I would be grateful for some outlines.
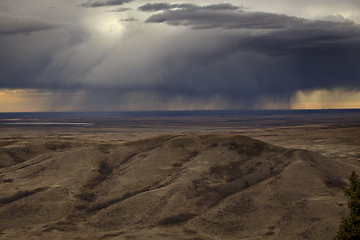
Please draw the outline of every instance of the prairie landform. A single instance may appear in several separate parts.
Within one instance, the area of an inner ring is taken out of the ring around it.
[[[306,150],[306,143],[311,135],[299,134],[295,142],[291,141],[294,133],[304,132],[304,128],[233,129],[232,133],[222,128],[213,130],[213,135],[206,130],[178,133],[178,130],[133,132],[118,131],[83,127],[48,127],[49,131],[43,132],[37,127],[3,126],[5,136],[0,139],[0,239],[200,239],[330,239],[334,237],[342,216],[347,216],[348,210],[341,188],[347,184],[347,177],[352,170],[360,170],[357,160],[341,161],[341,157],[330,151],[319,152]],[[358,156],[357,142],[358,126],[352,126],[351,131],[355,146],[345,141],[354,159]],[[342,129],[334,126],[327,129],[328,138],[334,137],[330,132]],[[18,135],[11,137],[9,131],[16,128],[20,131],[11,133]],[[288,148],[292,144],[296,146],[301,145],[304,149]]]

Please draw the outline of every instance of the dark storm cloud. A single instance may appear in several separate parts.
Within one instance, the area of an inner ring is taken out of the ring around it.
[[[109,0],[107,1],[95,1],[97,2],[92,1],[88,1],[88,2],[81,5],[81,6],[86,7],[98,7],[115,6],[122,5],[130,2],[134,0]]]
[[[360,26],[352,22],[314,21],[280,14],[260,12],[250,12],[230,4],[220,4],[204,6],[182,3],[173,4],[163,3],[142,5],[136,16],[139,20],[151,12],[151,16],[145,21],[149,24],[121,24],[121,34],[106,32],[107,24],[115,24],[119,21],[130,21],[137,20],[127,16],[115,16],[112,22],[103,22],[96,27],[92,26],[108,15],[102,11],[82,11],[88,19],[94,14],[100,14],[93,21],[77,24],[80,28],[71,30],[62,28],[51,31],[44,31],[57,26],[31,17],[15,25],[8,19],[0,19],[0,46],[2,47],[0,57],[0,88],[30,88],[66,91],[70,89],[81,89],[90,93],[84,103],[100,101],[99,108],[109,103],[127,101],[121,96],[129,96],[130,101],[136,100],[139,95],[156,97],[161,102],[165,102],[178,95],[186,99],[210,99],[215,95],[235,103],[242,102],[248,107],[255,106],[259,99],[268,98],[290,99],[297,90],[329,89],[338,87],[360,89],[360,61]],[[121,1],[88,1],[83,7],[96,7],[122,5],[130,0]],[[127,11],[127,8],[119,8],[118,11]],[[34,33],[26,35],[15,33]],[[173,31],[166,31],[171,26]]]
[[[264,54],[257,47],[256,52],[247,48],[250,44],[244,43],[241,48],[236,47],[237,41],[231,41],[223,39],[223,47],[219,46],[211,51],[202,50],[180,57],[167,59],[167,65],[169,70],[161,82],[151,86],[151,90],[164,94],[170,97],[181,94],[187,96],[209,96],[216,95],[223,96],[235,103],[239,101],[250,107],[262,98],[267,97],[271,99],[280,98],[285,101],[290,99],[297,90],[328,89],[339,87],[346,88],[360,88],[359,78],[360,72],[357,63],[360,56],[360,48],[354,46],[340,50],[319,52],[298,50],[286,55],[274,56]]]
[[[144,5],[143,5],[138,8],[141,11],[149,12],[165,10],[177,8],[191,8],[196,6],[197,5],[189,4],[178,4],[160,3],[149,3]]]
[[[237,12],[219,11],[210,11],[202,9],[194,11],[184,10],[169,10],[161,13],[153,15],[145,21],[149,23],[164,23],[174,26],[187,26],[193,29],[211,29],[244,30],[248,33],[237,34],[233,31],[223,34],[238,41],[239,50],[253,50],[271,55],[296,54],[300,54],[307,50],[318,52],[325,52],[344,51],[358,47],[360,38],[360,26],[350,21],[341,22],[325,21],[315,21],[278,14],[258,12],[249,12],[241,11]],[[252,34],[247,34],[252,30],[267,30],[265,31],[255,32]]]
[[[62,69],[66,68],[70,59],[66,59],[61,62],[58,55],[66,55],[67,49],[71,49],[83,42],[87,38],[86,33],[80,28],[67,26],[49,31],[38,31],[31,34],[3,35],[0,39],[1,52],[0,57],[0,88],[21,88],[44,89],[67,89],[69,84],[69,79],[53,80],[54,76],[58,76]],[[59,69],[56,69],[43,80],[39,80],[45,69],[51,65],[54,61],[58,61]],[[72,85],[79,85],[77,82]]]
[[[132,9],[124,7],[120,7],[118,8],[113,10],[107,11],[110,12],[125,12]]]
[[[240,7],[232,5],[232,4],[227,3],[224,3],[220,4],[215,4],[202,7],[200,7],[200,9],[211,10],[236,10],[241,9]]]
[[[6,35],[25,34],[29,34],[29,33],[41,31],[53,29],[59,27],[59,25],[45,21],[35,17],[23,16],[19,16],[1,15],[0,13],[0,35]]]
[[[360,26],[352,22],[313,21],[279,14],[257,12],[233,11],[212,11],[201,9],[196,10],[182,9],[180,10],[168,10],[150,17],[146,22],[163,23],[174,26],[187,26],[192,29],[201,29],[220,34],[222,44],[209,51],[200,51],[185,56],[181,64],[174,59],[174,64],[178,66],[165,78],[170,80],[157,85],[159,91],[171,94],[204,95],[219,94],[235,100],[240,100],[249,104],[254,103],[260,97],[274,97],[279,96],[288,100],[297,90],[307,90],[323,88],[328,89],[339,87],[348,88],[360,88],[358,60],[360,56]],[[215,41],[209,37],[207,41]]]
[[[360,33],[360,26],[350,22],[307,21],[302,24],[288,27],[283,29],[277,29],[277,30],[240,40],[239,47],[243,49],[253,50],[275,56],[280,55],[290,55],[294,54],[299,55],[307,55],[311,54],[316,55],[327,55],[348,54],[359,49]]]
[[[128,18],[120,19],[121,22],[129,22],[138,21],[138,20],[132,17]]]
[[[150,16],[146,21],[148,23],[164,23],[175,26],[188,26],[195,29],[208,29],[215,28],[234,29],[238,28],[253,29],[260,29],[283,28],[293,24],[299,24],[305,21],[295,17],[290,17],[285,15],[259,12],[248,12],[242,11],[238,12],[230,11],[214,11],[202,8],[195,10],[184,9],[182,10],[170,10]]]
[[[211,10],[237,10],[241,8],[227,3],[217,4],[205,6],[200,6],[193,4],[178,4],[158,3],[149,3],[139,7],[138,9],[142,11],[149,12],[166,10],[175,9],[182,9],[187,11],[202,10],[200,9]]]

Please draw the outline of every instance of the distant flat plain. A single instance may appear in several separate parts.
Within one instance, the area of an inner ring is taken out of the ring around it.
[[[37,119],[4,119],[0,120],[1,138],[18,137],[57,137],[64,138],[68,137],[118,141],[131,141],[169,134],[239,134],[262,140],[266,142],[285,147],[304,149],[318,152],[328,157],[337,158],[350,163],[356,163],[360,158],[360,110],[334,110],[314,111],[294,111],[274,112],[268,111],[264,114],[253,112],[238,114],[227,114],[221,115],[221,111],[214,116],[204,116],[198,115],[193,117],[185,116],[163,117],[101,117],[101,113],[97,113],[95,118],[90,116],[85,118],[73,118],[67,117],[59,119],[49,119],[45,118]]]

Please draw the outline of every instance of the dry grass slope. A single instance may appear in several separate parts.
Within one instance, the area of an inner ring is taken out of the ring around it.
[[[53,138],[1,139],[0,144],[0,227],[0,239],[197,239],[330,239],[334,236],[341,218],[347,211],[341,189],[353,167],[309,151],[283,148],[240,135],[169,135],[139,141],[122,143]]]

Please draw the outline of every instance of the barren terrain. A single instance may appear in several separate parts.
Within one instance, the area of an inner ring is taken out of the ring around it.
[[[233,123],[189,124],[186,128],[174,123],[167,125],[155,120],[153,124],[126,126],[100,124],[86,127],[72,126],[2,126],[0,144],[0,239],[183,239],[191,240],[212,239],[333,239],[342,217],[348,213],[346,201],[341,189],[347,182],[347,176],[355,169],[359,174],[360,138],[360,125],[313,124],[283,127],[234,127]]]

